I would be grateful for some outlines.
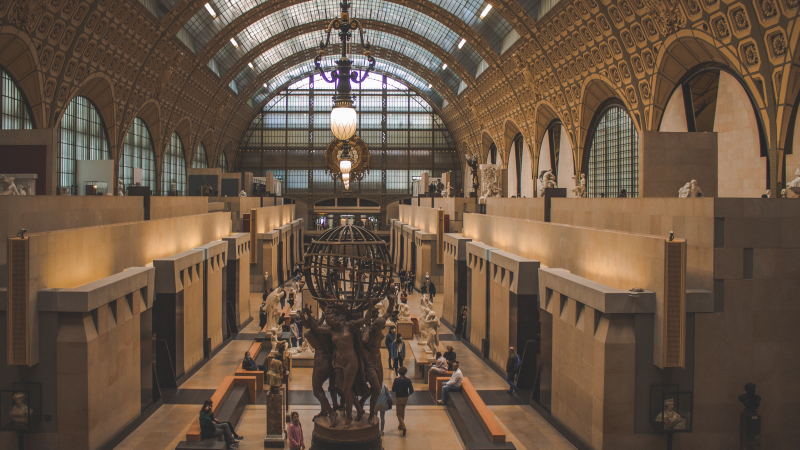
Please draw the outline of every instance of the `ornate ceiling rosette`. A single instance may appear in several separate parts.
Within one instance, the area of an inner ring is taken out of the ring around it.
[[[370,156],[367,144],[359,136],[355,135],[349,139],[349,149],[352,166],[350,173],[350,180],[361,181],[370,168]],[[340,163],[345,141],[334,139],[327,145],[326,156],[326,165],[325,169],[331,176],[334,181],[341,180]]]

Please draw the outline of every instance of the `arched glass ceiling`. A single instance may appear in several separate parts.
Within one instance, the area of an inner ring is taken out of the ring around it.
[[[311,22],[331,20],[340,16],[339,0],[314,0],[293,5],[255,21],[235,36],[236,46],[227,41],[214,57],[223,74],[227,72],[238,60],[261,43],[269,38],[299,25]],[[406,29],[421,36],[437,45],[450,54],[465,67],[470,67],[473,74],[483,59],[468,42],[459,47],[462,37],[444,25],[429,16],[404,6],[379,0],[359,0],[359,4],[351,8],[351,16],[390,24]],[[374,30],[367,29],[367,35],[371,41]],[[211,17],[207,11],[203,10],[197,15]],[[196,37],[195,44],[197,49],[201,43]],[[322,26],[318,34],[322,39],[323,31]],[[331,42],[337,42],[335,34]]]
[[[383,48],[394,51],[414,60],[432,71],[456,93],[459,85],[462,80],[450,67],[442,70],[443,60],[424,48],[404,38],[380,31],[370,31],[370,40],[374,48]],[[262,72],[278,62],[299,52],[311,49],[317,48],[321,32],[312,32],[286,40],[271,48],[254,60],[252,70],[248,65],[235,77],[236,83],[240,89],[248,84]],[[357,48],[352,51],[357,54],[361,53],[361,49]]]
[[[454,14],[483,37],[496,52],[500,53],[503,39],[513,28],[499,12],[491,10],[482,20],[480,16],[488,4],[483,0],[429,0],[433,3]],[[208,2],[212,8],[216,17],[204,8],[200,9],[188,22],[184,27],[194,36],[197,50],[204,48],[206,44],[222,30],[245,12],[267,1],[265,0],[212,0]],[[377,16],[386,15],[404,19],[407,24],[418,23],[420,28],[430,28],[436,24],[443,26],[428,16],[404,6],[380,0],[356,0],[351,8],[351,17],[376,19]],[[290,24],[287,28],[312,21],[338,17],[340,13],[339,0],[313,0],[313,1],[289,7],[278,13],[283,17],[275,23]],[[455,33],[445,27],[450,34]],[[452,47],[442,47],[448,50]]]
[[[419,91],[425,93],[436,106],[443,108],[444,98],[434,87],[429,87],[429,83],[419,76],[403,67],[387,61],[378,60],[376,64],[376,70],[390,75],[405,82]],[[262,86],[254,93],[252,99],[255,104],[260,104],[274,92],[278,90],[291,81],[299,78],[310,73],[313,67],[308,61],[294,66],[282,72],[266,83],[266,87]],[[368,63],[364,57],[358,56],[353,59],[353,69],[365,69]],[[335,61],[339,56],[328,56],[323,59],[323,67],[329,70],[335,66]],[[334,85],[327,86],[332,89]]]

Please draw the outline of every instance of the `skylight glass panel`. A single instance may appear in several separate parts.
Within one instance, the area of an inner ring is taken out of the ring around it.
[[[351,17],[367,19],[392,24],[418,34],[452,55],[468,72],[473,73],[482,58],[468,42],[462,48],[458,47],[461,37],[451,29],[429,16],[404,6],[379,0],[365,0],[351,7]],[[238,49],[230,43],[225,43],[217,53],[216,58],[219,62],[223,73],[227,72],[238,60],[261,43],[286,30],[309,22],[330,20],[340,16],[339,0],[313,0],[290,6],[260,19],[253,23],[236,35]],[[206,38],[198,34],[196,38],[196,49],[201,49],[213,35]],[[211,17],[206,11],[192,19],[210,21]],[[222,7],[216,2],[214,6],[219,12],[216,22],[223,20]],[[321,27],[317,34],[317,42],[325,36]],[[367,29],[367,37],[374,43],[372,35],[376,32]],[[333,31],[331,42],[336,43],[339,39]],[[498,38],[498,52],[502,38]],[[190,30],[192,25],[186,25]]]
[[[496,9],[491,8],[483,19],[479,18],[481,14],[490,3],[482,0],[427,0],[433,3],[452,13],[463,21],[485,39],[496,52],[500,53],[503,39],[513,28],[509,22]]]

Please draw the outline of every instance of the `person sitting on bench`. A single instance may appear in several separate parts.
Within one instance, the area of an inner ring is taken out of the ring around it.
[[[226,443],[226,449],[229,450],[237,449],[238,446],[228,425],[220,423],[220,424],[215,423],[213,419],[206,413],[205,410],[201,410],[199,418],[201,431],[201,435],[202,439],[213,439],[223,435]]]
[[[266,378],[267,370],[265,366],[261,365],[257,365],[253,359],[249,351],[246,351],[244,359],[242,364],[242,368],[247,371],[261,371],[264,373],[264,377]]]
[[[454,361],[452,367],[453,373],[449,381],[445,383],[442,387],[442,398],[436,402],[440,405],[442,405],[445,403],[448,392],[454,392],[462,390],[462,382],[463,376],[460,370],[458,361]]]
[[[244,437],[237,434],[234,429],[233,424],[229,422],[221,422],[217,420],[214,416],[213,409],[213,401],[209,399],[204,401],[203,409],[202,407],[201,412],[205,412],[211,419],[216,425],[221,424],[227,425],[230,431],[237,443],[244,439]]]
[[[441,352],[436,352],[436,361],[433,367],[430,368],[429,372],[434,374],[437,376],[446,376],[448,369],[448,362],[444,357]]]

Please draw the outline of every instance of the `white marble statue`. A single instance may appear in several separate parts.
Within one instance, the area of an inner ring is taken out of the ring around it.
[[[478,203],[485,204],[487,198],[494,197],[500,197],[501,192],[500,185],[499,174],[501,173],[502,167],[500,163],[496,165],[483,164],[480,166],[481,174],[481,194]]]
[[[438,350],[439,342],[439,320],[435,313],[432,310],[426,319],[427,339],[427,350],[429,354],[435,355]]]
[[[271,344],[271,348],[276,350],[278,342],[278,337],[281,333],[281,328],[279,327],[273,327],[268,329],[271,333],[271,338],[270,336]]]
[[[771,198],[772,196],[772,191],[769,189],[767,189],[765,193],[765,195],[768,197],[766,198]]]
[[[121,178],[118,179],[117,191],[118,191],[117,195],[119,196],[123,196],[125,195],[124,184],[123,179]]]
[[[665,431],[672,430],[685,430],[687,427],[687,421],[678,414],[674,409],[674,399],[666,399],[664,402],[664,411],[658,414],[655,420],[656,422],[663,423],[663,428]]]
[[[2,181],[5,186],[5,189],[0,195],[20,195],[17,187],[15,183],[15,177],[8,177],[4,175],[0,174],[0,181]]]
[[[540,197],[544,197],[544,190],[547,188],[557,188],[557,180],[551,169],[548,169],[540,172],[538,179],[540,186]]]
[[[698,185],[696,180],[692,180],[686,183],[679,191],[679,198],[702,197],[703,195],[702,191]]]
[[[280,305],[279,288],[274,290],[267,296],[265,308],[267,316],[267,320],[266,329],[270,329],[277,326],[281,311]]]
[[[406,304],[400,304],[399,307],[398,323],[411,323],[411,314],[410,307]]]
[[[378,311],[378,317],[382,317],[386,312],[389,303],[387,298],[385,296],[384,299],[376,304],[376,307]]]
[[[15,427],[21,428],[25,428],[28,426],[29,418],[33,411],[25,403],[25,393],[18,392],[13,395],[12,400],[14,404],[9,412]]]
[[[796,198],[800,197],[800,165],[799,163],[795,172],[795,179],[787,183],[786,189],[786,193],[788,198]]]
[[[243,190],[241,190],[239,194],[239,197],[247,197],[247,195],[245,191]]]
[[[580,181],[572,190],[573,194],[578,198],[586,197],[586,181],[585,174],[581,173],[580,176]]]
[[[30,189],[24,185],[20,184],[17,188],[18,192],[18,195],[28,195],[28,191],[26,190]]]
[[[448,181],[446,185],[446,188],[443,190],[442,195],[443,197],[447,198],[451,197],[451,185],[449,181]]]

